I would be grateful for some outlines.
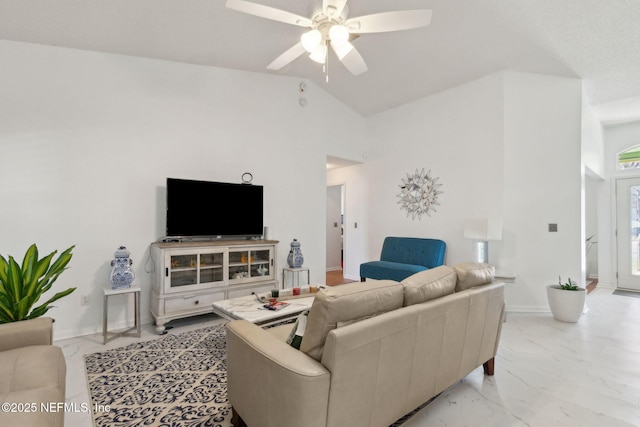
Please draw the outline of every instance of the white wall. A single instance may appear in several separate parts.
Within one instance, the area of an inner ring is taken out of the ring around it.
[[[501,213],[502,201],[502,120],[501,75],[494,75],[371,117],[367,119],[366,132],[369,148],[365,164],[328,171],[328,183],[346,182],[345,243],[345,277],[359,279],[359,264],[379,257],[383,238],[390,235],[440,238],[447,242],[446,263],[453,263],[471,259],[473,255],[472,242],[463,238],[464,221],[471,219],[493,217]],[[431,171],[441,185],[440,205],[432,216],[413,220],[400,210],[397,201],[402,177],[423,169]],[[492,255],[499,256],[499,249],[493,247]]]
[[[362,226],[356,233],[346,235],[348,246],[345,273],[347,277],[357,277],[360,262],[378,259],[383,237],[390,235],[440,238],[447,242],[446,264],[452,264],[473,259],[472,242],[463,238],[464,223],[469,220],[487,218],[503,218],[503,241],[490,242],[490,260],[502,273],[517,274],[516,284],[507,287],[507,305],[509,310],[548,311],[544,285],[557,281],[558,274],[579,280],[581,269],[581,158],[580,154],[581,86],[579,80],[508,72],[495,74],[367,119],[366,135],[370,144],[367,164],[330,171],[328,182],[345,182],[347,186],[347,217],[351,209]],[[397,200],[401,178],[423,168],[431,171],[443,185],[437,212],[430,217],[413,220],[400,210]],[[558,223],[559,233],[546,232],[548,223]]]
[[[502,209],[502,113],[501,75],[492,75],[375,116],[367,118],[367,139],[370,144],[368,163],[364,166],[370,178],[369,184],[368,205],[377,207],[370,210],[368,228],[369,241],[367,259],[379,259],[383,238],[389,235],[439,238],[447,242],[446,263],[454,263],[471,259],[473,254],[472,242],[463,238],[464,223],[469,220],[500,216]],[[401,179],[423,169],[438,178],[442,190],[436,212],[430,216],[413,219],[397,204]]]
[[[581,146],[583,169],[583,187],[584,207],[583,211],[585,251],[585,263],[583,267],[585,276],[594,276],[602,280],[599,274],[599,269],[602,264],[604,275],[609,276],[611,270],[610,266],[605,265],[610,258],[610,254],[605,246],[601,251],[600,240],[606,240],[609,236],[605,235],[611,232],[608,225],[609,215],[606,200],[607,185],[605,179],[605,152],[602,126],[589,105],[583,89],[582,128],[582,142]],[[586,240],[591,236],[591,242],[588,250]],[[601,281],[600,286],[605,286]]]
[[[504,231],[506,235],[503,248],[508,257],[508,268],[517,274],[516,285],[507,293],[512,310],[518,309],[548,311],[545,285],[557,282],[559,275],[581,282],[582,260],[582,226],[580,221],[582,208],[581,127],[582,95],[580,80],[511,72],[504,73],[504,206]],[[558,225],[558,233],[547,232],[550,222]]]
[[[95,332],[101,328],[101,288],[108,284],[109,264],[118,245],[126,245],[131,252],[138,283],[143,289],[142,309],[143,321],[151,321],[148,309],[150,282],[149,244],[164,235],[164,185],[167,177],[239,182],[244,171],[252,172],[255,184],[265,185],[265,224],[270,227],[270,238],[281,240],[278,250],[279,266],[285,265],[290,242],[294,237],[301,241],[306,265],[311,269],[312,281],[325,282],[325,165],[327,153],[347,158],[360,156],[364,149],[361,117],[311,83],[307,83],[308,107],[300,107],[297,79],[76,50],[0,41],[0,150],[0,218],[1,254],[20,258],[30,243],[36,242],[43,253],[77,244],[70,267],[55,286],[59,289],[77,285],[78,291],[58,302],[49,314],[56,319],[56,338]],[[125,321],[123,302],[111,309],[116,325]],[[80,307],[80,295],[91,294],[91,306]]]

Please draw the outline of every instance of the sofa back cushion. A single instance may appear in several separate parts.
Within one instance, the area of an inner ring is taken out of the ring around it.
[[[403,306],[407,306],[420,303],[443,296],[454,293],[456,285],[457,277],[455,270],[448,266],[440,266],[414,274],[408,277],[401,282],[404,288]]]
[[[381,261],[387,261],[408,264],[420,265],[428,268],[432,268],[443,264],[446,247],[445,241],[434,239],[399,237],[386,237],[384,241],[381,253]]]
[[[454,269],[457,275],[457,282],[455,290],[457,292],[474,287],[486,284],[493,282],[495,274],[495,267],[492,265],[484,263],[476,263],[469,262],[465,263],[460,263],[453,266]]]
[[[332,330],[337,328],[339,323],[343,324],[358,320],[364,319],[402,307],[403,299],[403,286],[398,282],[387,280],[358,282],[341,285],[328,288],[316,295],[308,316],[304,335],[299,349],[320,362],[327,334]]]

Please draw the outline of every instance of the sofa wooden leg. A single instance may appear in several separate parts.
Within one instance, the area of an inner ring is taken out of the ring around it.
[[[494,358],[492,358],[483,364],[484,372],[485,374],[490,376],[494,375]]]
[[[231,422],[233,426],[234,427],[247,427],[246,423],[244,421],[233,407],[232,408],[232,417]]]
[[[366,278],[365,277],[361,277],[360,280],[361,282],[365,282],[366,280]]]

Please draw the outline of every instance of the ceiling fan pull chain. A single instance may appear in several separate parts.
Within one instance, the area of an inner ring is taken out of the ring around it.
[[[325,55],[325,66],[324,64],[325,70],[325,83],[328,83],[329,81],[329,56],[328,41],[327,43],[327,47]]]

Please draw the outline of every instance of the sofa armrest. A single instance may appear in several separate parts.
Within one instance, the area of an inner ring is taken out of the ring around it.
[[[274,335],[247,321],[239,320],[227,323],[227,375],[228,397],[234,409],[249,426],[254,425],[286,427],[313,427],[326,425],[330,378],[330,372],[319,362],[282,341]]]
[[[35,345],[52,345],[52,327],[53,319],[46,317],[41,317],[34,319],[26,320],[4,324],[0,324],[0,351],[4,351],[17,348]]]

